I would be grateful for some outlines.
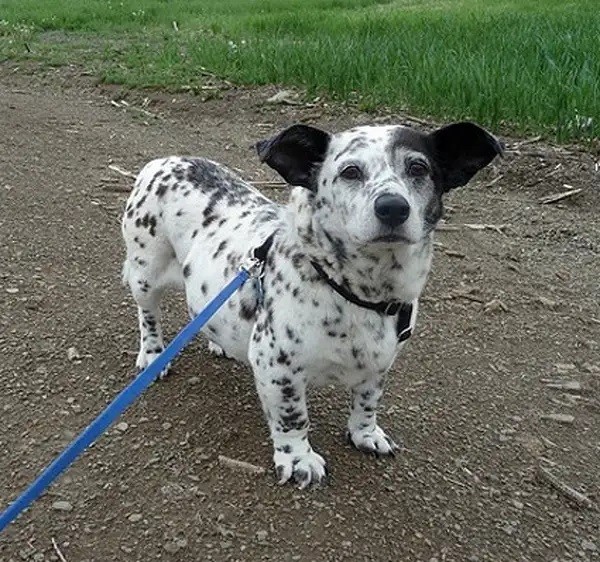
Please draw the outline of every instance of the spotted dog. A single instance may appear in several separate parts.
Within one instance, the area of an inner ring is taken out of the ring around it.
[[[139,174],[121,222],[127,253],[123,274],[137,304],[141,337],[137,366],[144,369],[164,348],[159,305],[164,288],[175,285],[185,290],[190,316],[195,316],[256,250],[266,259],[260,283],[247,282],[207,324],[204,331],[215,351],[251,365],[273,443],[276,472],[281,483],[291,480],[303,487],[321,481],[325,474],[325,460],[312,447],[308,437],[307,385],[340,382],[352,391],[347,438],[359,451],[390,456],[398,446],[377,422],[377,411],[387,371],[415,325],[418,301],[430,270],[434,229],[443,212],[442,198],[449,190],[464,185],[501,152],[501,145],[492,135],[473,123],[455,123],[428,133],[400,126],[364,126],[333,134],[305,125],[295,125],[256,145],[259,157],[293,186],[288,206],[275,204],[230,170],[207,159],[173,157],[151,161]]]

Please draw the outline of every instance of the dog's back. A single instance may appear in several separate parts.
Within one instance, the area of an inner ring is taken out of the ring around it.
[[[145,367],[163,347],[162,336],[156,326],[160,325],[158,305],[162,291],[169,286],[187,287],[188,301],[196,305],[188,311],[193,316],[233,276],[252,248],[260,245],[278,226],[283,210],[228,169],[207,159],[172,157],[150,161],[140,172],[126,206],[122,226],[127,255],[123,269],[123,281],[128,284],[139,307],[144,352],[138,358],[138,367]],[[216,316],[207,327],[208,338],[217,343],[229,342],[225,352],[238,359],[246,360],[247,341],[256,304],[256,294],[249,283],[242,291],[228,302],[227,308]]]

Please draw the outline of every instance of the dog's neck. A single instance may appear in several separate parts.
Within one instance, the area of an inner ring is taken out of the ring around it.
[[[305,256],[303,260],[306,266],[312,269],[311,261],[317,262],[328,277],[360,299],[369,302],[394,301],[411,302],[419,297],[425,285],[431,264],[433,244],[432,232],[416,244],[368,244],[360,246],[353,245],[347,241],[342,242],[314,223],[312,214],[306,206],[310,202],[291,202],[289,211],[290,215],[289,229],[285,235],[290,241],[298,243],[298,247]]]

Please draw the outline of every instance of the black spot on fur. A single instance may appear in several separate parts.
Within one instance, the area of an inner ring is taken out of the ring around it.
[[[290,365],[290,361],[289,356],[283,349],[280,349],[279,354],[277,358],[277,363],[281,364]]]
[[[159,184],[159,185],[156,190],[156,194],[159,199],[161,199],[165,194],[168,189],[168,183],[164,181]]]
[[[215,221],[217,220],[217,217],[214,215],[209,215],[204,219],[202,223],[202,227],[205,228],[207,227]]]
[[[185,264],[182,271],[184,278],[188,278],[190,276],[191,272],[191,268],[190,264]]]
[[[222,240],[213,255],[212,258],[215,259],[225,250],[228,244],[227,240]]]
[[[240,317],[245,320],[251,320],[255,317],[256,311],[256,306],[252,306],[247,304],[246,302],[242,302],[240,308]]]

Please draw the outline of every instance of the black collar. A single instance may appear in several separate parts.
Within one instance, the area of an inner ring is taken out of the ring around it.
[[[413,306],[409,303],[405,303],[398,301],[387,301],[374,302],[364,301],[339,284],[329,277],[320,265],[314,261],[310,262],[320,277],[325,281],[340,295],[350,302],[360,307],[375,311],[381,314],[393,316],[401,311],[409,311],[409,321]]]

